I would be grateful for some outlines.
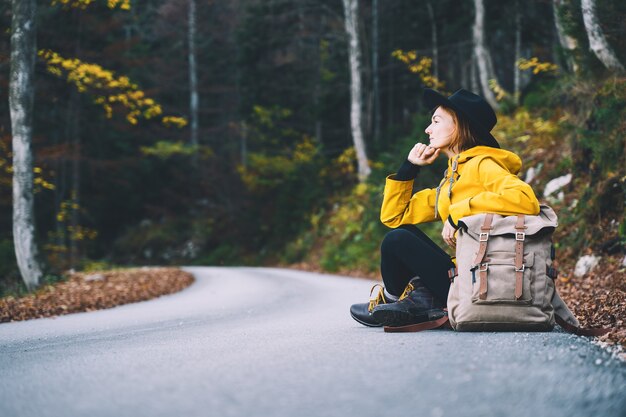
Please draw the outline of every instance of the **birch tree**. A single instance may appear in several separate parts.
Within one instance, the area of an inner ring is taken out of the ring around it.
[[[198,93],[196,45],[196,0],[188,0],[188,44],[189,50],[188,54],[189,74],[190,98],[190,142],[191,146],[197,149],[198,143],[198,117],[199,97]],[[197,150],[193,158],[194,165],[197,165]]]
[[[13,155],[13,235],[17,262],[22,277],[28,289],[32,290],[38,286],[43,274],[38,261],[38,253],[35,241],[35,234],[32,151],[31,147],[34,91],[34,66],[36,55],[36,29],[35,24],[36,0],[12,0],[12,9],[11,61],[10,72],[9,101],[12,135]]]
[[[362,100],[361,76],[360,72],[361,64],[361,56],[358,35],[358,0],[343,0],[345,16],[345,27],[348,37],[348,46],[350,70],[351,112],[351,126],[353,142],[356,153],[359,181],[364,182],[371,172],[368,162],[363,135],[361,116]]]
[[[559,10],[563,5],[563,0],[553,0],[552,4],[555,26],[560,45],[565,53],[565,62],[569,70],[577,74],[579,67],[574,58],[574,52],[578,47],[576,39],[566,34],[561,21]]]
[[[495,78],[494,74],[491,74],[489,68],[491,59],[484,38],[484,15],[485,13],[483,0],[474,0],[475,10],[475,18],[473,28],[473,33],[474,53],[477,61],[478,69],[478,77],[482,93],[484,97],[493,108],[497,110],[499,106],[494,94],[489,86],[489,78]]]
[[[372,7],[372,67],[373,87],[374,109],[374,142],[379,142],[381,131],[381,120],[380,97],[380,88],[379,83],[380,79],[379,68],[379,21],[378,0],[373,0]]]
[[[515,46],[514,75],[514,92],[513,94],[515,103],[519,106],[521,87],[521,79],[520,75],[521,71],[518,65],[518,63],[521,58],[521,34],[522,30],[521,19],[522,16],[519,4],[519,0],[517,0],[515,6]]]
[[[432,5],[431,1],[428,1],[426,5],[429,17],[431,24],[431,37],[432,43],[433,65],[433,76],[439,80],[438,61],[439,63],[438,52],[438,47],[437,28],[434,11]]]
[[[613,72],[623,73],[625,71],[624,67],[618,59],[608,42],[601,27],[600,27],[597,16],[595,0],[581,0],[581,6],[584,24],[589,41],[590,48],[606,68]]]

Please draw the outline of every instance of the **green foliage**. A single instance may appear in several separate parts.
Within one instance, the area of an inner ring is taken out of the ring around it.
[[[263,242],[262,246],[267,250],[282,251],[287,242],[306,229],[306,218],[323,205],[327,187],[332,180],[331,170],[324,170],[324,162],[318,146],[307,136],[289,127],[289,122],[292,112],[278,106],[269,107],[255,106],[248,127],[248,140],[250,151],[246,163],[238,166],[238,173],[247,190],[256,201],[263,202],[262,207],[255,207],[253,212],[247,213],[240,219],[251,226],[253,230],[258,230],[254,243]]]
[[[14,244],[12,239],[2,239],[0,242],[0,298],[9,295],[23,294],[27,292],[25,285],[20,277],[15,254]]]
[[[605,177],[617,170],[623,170],[626,163],[624,153],[626,142],[625,136],[626,130],[626,80],[610,80],[602,85],[596,94],[592,97],[594,108],[586,122],[586,128],[580,130],[577,138],[583,154],[591,155],[589,166],[598,177]]]
[[[17,268],[14,245],[12,239],[4,239],[0,241],[0,277],[10,274],[15,272]]]
[[[42,279],[41,285],[43,286],[48,285],[52,285],[56,283],[61,282],[66,280],[66,277],[61,274],[45,274]]]
[[[330,271],[337,271],[341,269],[356,270],[371,272],[377,270],[379,263],[378,249],[386,228],[380,222],[378,216],[378,210],[380,206],[382,191],[381,185],[374,185],[363,183],[354,187],[351,193],[339,201],[330,214],[328,221],[324,227],[322,233],[324,241],[320,263],[323,268]]]
[[[163,219],[161,222],[155,223],[146,220],[136,227],[130,229],[114,243],[113,257],[119,262],[137,264],[177,264],[193,258],[186,247],[190,241],[194,245],[200,245],[194,237],[194,233],[200,234],[210,232],[207,228],[210,224],[201,225],[189,218],[181,217]]]
[[[342,194],[331,200],[328,210],[322,210],[310,218],[310,229],[300,235],[289,247],[282,261],[293,262],[308,260],[318,264],[325,270],[334,272],[357,271],[370,274],[378,271],[380,260],[379,250],[381,241],[390,230],[380,222],[379,215],[385,179],[387,175],[396,171],[415,142],[424,137],[423,128],[430,115],[417,115],[414,120],[412,132],[408,135],[401,138],[386,152],[379,155],[379,161],[371,164],[373,170],[368,182],[353,185]],[[431,166],[423,168],[414,183],[416,189],[436,186],[446,165],[445,158],[441,158]],[[434,241],[443,246],[440,221],[419,226]],[[337,160],[345,163],[347,159],[354,158],[354,152],[347,151]],[[353,164],[348,164],[349,172],[353,173]]]
[[[544,76],[542,78],[534,82],[525,94],[522,101],[523,107],[530,111],[536,112],[539,111],[545,111],[554,101],[554,92],[558,83],[556,78]]]
[[[167,159],[175,155],[189,156],[197,153],[201,153],[203,158],[211,157],[213,154],[212,150],[206,146],[195,146],[187,144],[182,141],[177,141],[173,142],[167,141],[159,141],[152,146],[142,146],[140,149],[144,155],[154,156],[163,159]]]
[[[238,246],[230,243],[226,243],[218,246],[207,253],[195,259],[191,263],[191,265],[200,265],[204,266],[208,265],[223,266],[252,264],[241,253],[241,248]]]
[[[119,268],[115,265],[105,260],[99,260],[93,261],[95,260],[84,259],[81,266],[80,271],[88,273],[98,271],[109,270]]]

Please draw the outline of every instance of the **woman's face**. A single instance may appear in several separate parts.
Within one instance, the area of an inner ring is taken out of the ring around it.
[[[430,125],[425,130],[425,132],[429,137],[431,147],[438,148],[442,151],[447,151],[452,139],[456,127],[452,115],[441,107],[438,107],[433,114]]]

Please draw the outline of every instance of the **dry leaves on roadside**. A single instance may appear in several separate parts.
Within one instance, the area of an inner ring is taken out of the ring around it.
[[[576,277],[572,274],[560,277],[557,282],[557,287],[561,296],[580,321],[582,327],[606,327],[614,329],[608,334],[599,339],[610,344],[617,343],[626,347],[626,274],[621,263],[621,258],[611,259],[607,256],[593,271],[581,277]]]
[[[177,268],[141,268],[135,269],[116,270],[90,273],[75,273],[66,281],[42,287],[34,293],[21,298],[7,297],[0,299],[0,322],[17,321],[43,317],[48,317],[71,313],[109,308],[119,305],[151,299],[163,295],[179,291],[190,285],[194,280],[192,275]]]

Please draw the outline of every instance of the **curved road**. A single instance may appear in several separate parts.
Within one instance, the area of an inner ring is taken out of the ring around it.
[[[367,300],[372,281],[286,270],[259,268],[197,268],[185,268],[196,275],[197,282],[182,292],[146,302],[101,311],[0,325],[0,416],[91,416],[342,416],[436,416],[568,416],[626,416],[626,366],[583,338],[556,331],[549,333],[456,333],[445,329],[412,334],[386,334],[380,329],[364,328],[351,319],[348,312],[350,303]]]

